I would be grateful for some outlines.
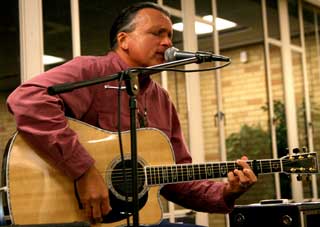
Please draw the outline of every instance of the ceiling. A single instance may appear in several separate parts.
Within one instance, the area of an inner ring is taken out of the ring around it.
[[[121,9],[134,2],[141,2],[137,0],[118,0],[110,4],[110,0],[79,0],[80,14],[81,48],[82,55],[103,55],[108,49],[108,31],[115,17]],[[232,48],[259,42],[263,42],[263,37],[260,0],[244,0],[240,1],[228,0],[217,0],[218,16],[233,21],[239,25],[235,28],[220,32],[220,41],[221,49]],[[19,31],[18,8],[18,0],[12,0],[10,1],[4,1],[0,10],[0,36],[1,40],[0,45],[0,91],[10,91],[16,87],[19,83]],[[44,52],[47,54],[61,57],[68,59],[72,59],[72,51],[70,19],[70,0],[57,1],[47,0],[43,0],[44,38]],[[274,1],[268,0],[268,16],[270,32],[271,36],[277,38],[279,37],[278,22],[276,7]],[[211,0],[194,1],[196,2],[196,15],[201,16],[211,14]],[[212,34],[199,36],[199,49],[206,50],[200,48],[208,48],[208,43],[212,43]],[[168,0],[163,2],[175,8],[181,9],[180,0]],[[174,35],[174,44],[178,46],[182,44],[182,34],[177,31]],[[292,10],[296,7],[295,1],[290,1]],[[292,28],[295,29],[297,20],[294,17]],[[48,69],[54,65],[45,67]]]

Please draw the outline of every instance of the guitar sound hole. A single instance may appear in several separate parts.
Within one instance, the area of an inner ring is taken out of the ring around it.
[[[120,162],[113,168],[111,176],[112,181],[112,185],[117,193],[118,193],[123,196],[133,197],[132,196],[132,181],[133,177],[132,172],[132,165],[131,160],[125,160],[124,162]],[[144,187],[145,178],[144,174],[143,167],[140,162],[139,164],[138,162],[138,192],[142,191]]]

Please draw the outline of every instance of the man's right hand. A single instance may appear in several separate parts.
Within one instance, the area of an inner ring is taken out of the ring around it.
[[[98,170],[92,165],[88,170],[88,171],[77,180],[76,184],[81,204],[82,204],[85,214],[91,222],[95,223],[103,221],[102,217],[110,212],[112,208],[110,207],[109,199],[108,190],[102,177]]]

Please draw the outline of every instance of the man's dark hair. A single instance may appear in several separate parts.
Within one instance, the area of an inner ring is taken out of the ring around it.
[[[134,20],[136,15],[141,9],[150,8],[155,9],[170,17],[170,13],[160,6],[154,3],[150,2],[141,2],[134,4],[122,10],[120,14],[118,15],[113,23],[109,34],[110,46],[113,51],[117,46],[117,34],[120,32],[130,32],[134,30],[135,29],[135,25]]]

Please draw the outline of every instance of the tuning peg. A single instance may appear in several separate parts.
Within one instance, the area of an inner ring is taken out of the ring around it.
[[[298,148],[294,148],[293,151],[293,153],[298,154],[296,153],[300,153],[300,149]]]
[[[298,174],[297,176],[297,180],[300,181],[302,181],[302,175]]]
[[[308,154],[307,157],[309,159],[313,159],[315,157],[311,154]]]
[[[317,169],[315,168],[310,168],[308,169],[310,173],[316,173],[317,171]]]
[[[302,150],[305,154],[306,153],[308,152],[308,149],[305,145],[303,148],[302,146]]]
[[[305,172],[307,170],[303,167],[300,167],[299,170],[301,172]]]

